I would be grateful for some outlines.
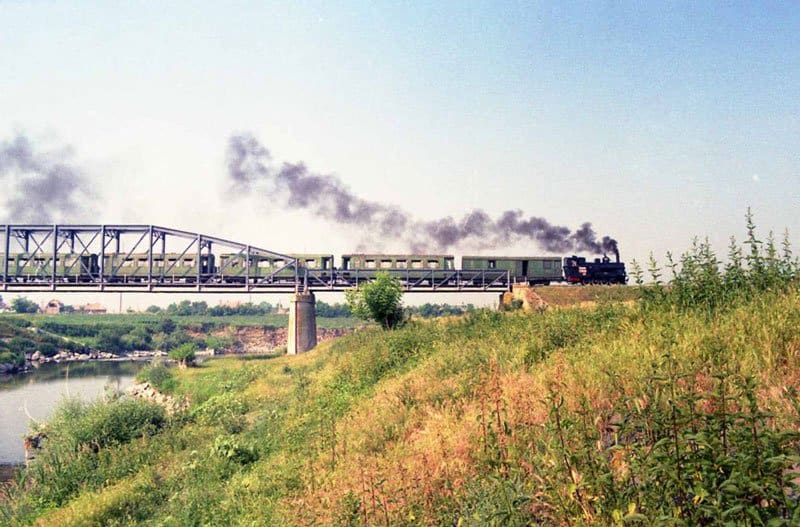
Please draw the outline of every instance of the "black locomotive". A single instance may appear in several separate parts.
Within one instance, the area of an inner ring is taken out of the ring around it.
[[[564,263],[563,268],[565,280],[570,283],[583,284],[626,284],[628,278],[626,272],[624,263],[620,261],[619,252],[615,249],[615,260],[613,263],[610,258],[605,255],[601,258],[595,258],[594,261],[588,261],[583,257],[579,257],[575,255],[564,258]]]

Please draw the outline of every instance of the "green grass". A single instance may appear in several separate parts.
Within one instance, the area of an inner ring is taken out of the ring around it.
[[[168,390],[192,403],[155,432],[117,435],[98,418],[68,429],[86,445],[94,431],[104,430],[100,449],[61,450],[58,458],[41,458],[10,491],[4,509],[13,524],[68,525],[401,525],[576,525],[756,523],[791,524],[799,503],[785,498],[799,453],[800,408],[796,388],[800,374],[800,293],[763,293],[714,315],[665,309],[658,311],[617,303],[534,314],[479,311],[460,319],[413,323],[392,333],[370,328],[329,343],[306,355],[255,360],[230,357],[206,362],[202,367],[170,372]]]

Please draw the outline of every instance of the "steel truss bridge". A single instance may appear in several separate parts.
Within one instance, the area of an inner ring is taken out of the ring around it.
[[[151,225],[0,225],[0,290],[12,292],[68,292],[277,293],[343,291],[374,279],[378,272],[386,272],[400,281],[406,292],[504,292],[511,288],[510,272],[505,270],[408,269],[310,269],[293,256],[207,235]],[[255,263],[268,257],[279,263],[267,270],[258,267]],[[196,263],[190,268],[178,264],[190,260]],[[235,262],[239,262],[245,267],[234,270]],[[132,258],[137,265],[133,271],[130,267]],[[207,266],[202,262],[215,262]]]

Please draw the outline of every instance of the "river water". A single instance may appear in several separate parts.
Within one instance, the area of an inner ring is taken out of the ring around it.
[[[0,376],[0,466],[24,464],[23,436],[28,432],[31,418],[40,421],[46,421],[58,404],[66,397],[78,397],[84,400],[92,400],[102,396],[109,391],[125,391],[132,383],[135,375],[147,363],[142,361],[98,361],[75,363],[52,363],[44,364],[30,372],[11,376]],[[0,468],[0,481],[4,471]]]

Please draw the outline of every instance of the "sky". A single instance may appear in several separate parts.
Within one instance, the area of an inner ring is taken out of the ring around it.
[[[744,236],[744,212],[750,206],[762,231],[787,229],[800,252],[800,14],[793,3],[651,2],[159,2],[0,1],[0,146],[25,136],[33,150],[74,168],[79,192],[53,186],[76,206],[57,212],[54,221],[157,224],[227,238],[282,252],[345,253],[374,246],[402,251],[399,240],[379,239],[367,224],[341,225],[266,191],[231,190],[225,153],[232,135],[250,134],[270,152],[274,164],[303,162],[314,173],[330,175],[360,199],[397,207],[422,222],[452,216],[457,223],[470,210],[481,209],[493,218],[510,209],[574,230],[589,221],[598,235],[616,238],[624,261],[686,250],[693,236],[707,237],[723,254],[729,235]],[[8,214],[22,195],[21,175],[8,172],[0,180],[0,221],[21,222]],[[511,241],[484,254],[554,254],[532,240]],[[45,210],[54,202],[24,195],[32,211]],[[475,252],[470,244],[447,248],[452,253]]]

